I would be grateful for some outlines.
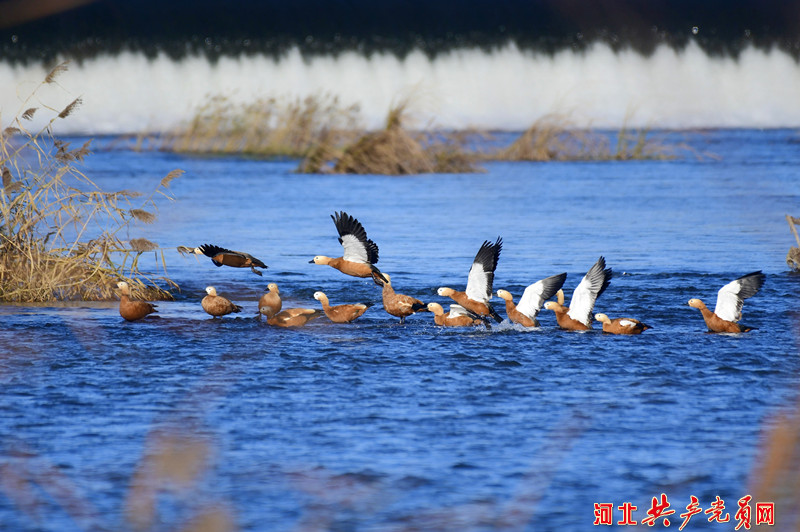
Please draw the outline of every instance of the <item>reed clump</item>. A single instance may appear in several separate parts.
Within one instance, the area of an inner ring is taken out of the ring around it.
[[[403,102],[390,109],[383,130],[363,133],[356,141],[348,145],[337,144],[334,139],[323,137],[301,162],[298,172],[305,173],[404,175],[430,173],[462,173],[478,171],[474,155],[464,151],[458,137],[441,134],[434,135],[413,131],[404,126],[408,113],[408,102]]]
[[[52,130],[55,123],[68,117],[82,103],[78,97],[62,110],[46,108],[28,107],[40,88],[51,83],[68,68],[65,62],[54,68],[23,104],[22,109],[0,133],[0,168],[2,172],[2,189],[0,193],[0,301],[41,302],[60,300],[113,300],[117,281],[127,281],[135,296],[150,299],[172,299],[171,293],[160,286],[177,287],[166,275],[166,263],[162,252],[163,277],[140,271],[139,260],[145,252],[157,252],[158,245],[143,238],[126,240],[122,236],[135,222],[152,223],[156,217],[156,194],[172,199],[168,190],[170,182],[181,174],[181,170],[171,171],[147,197],[132,191],[107,192],[102,190],[79,169],[79,165],[90,153],[91,140],[76,148],[55,137]],[[29,128],[31,119],[40,111],[54,114],[41,129]]]
[[[548,114],[539,119],[509,146],[500,149],[486,155],[489,160],[546,162],[551,161],[601,161],[624,160],[661,160],[675,158],[674,148],[651,138],[648,131],[644,129],[632,132],[625,126],[617,133],[614,143],[612,137],[599,131],[576,127],[568,116],[560,114]]]
[[[359,127],[360,115],[358,105],[343,106],[337,97],[323,95],[289,100],[274,98],[259,99],[249,103],[236,103],[223,96],[214,96],[198,108],[191,121],[159,137],[154,143],[159,149],[183,153],[224,154],[237,154],[270,157],[283,156],[297,158],[304,157],[312,147],[318,144],[321,137],[340,143],[352,138]],[[145,142],[140,138],[140,147]]]

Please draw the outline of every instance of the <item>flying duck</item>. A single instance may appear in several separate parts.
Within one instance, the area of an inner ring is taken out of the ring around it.
[[[368,307],[366,304],[343,304],[335,306],[330,306],[328,297],[321,291],[314,292],[314,298],[321,302],[325,315],[332,321],[336,323],[350,323],[365,313]]]
[[[602,323],[603,332],[618,335],[631,335],[640,334],[644,331],[652,328],[652,327],[637,320],[632,318],[619,318],[611,319],[605,314],[599,313],[595,315],[595,320]]]
[[[368,238],[366,232],[359,221],[342,210],[331,216],[339,235],[338,239],[344,250],[342,257],[334,258],[321,255],[315,256],[309,263],[328,265],[348,275],[365,278],[374,276],[372,274],[382,275],[380,271],[375,265],[378,261],[378,245]]]
[[[119,312],[121,317],[128,321],[136,321],[152,313],[157,313],[156,305],[145,301],[131,300],[130,297],[131,293],[129,284],[126,282],[119,282],[117,285],[121,292],[120,297]]]
[[[290,308],[282,311],[267,319],[267,324],[280,327],[299,327],[304,325],[310,321],[322,315],[321,311],[313,309],[301,308]],[[267,310],[263,308],[260,310],[262,314]]]
[[[450,327],[459,327],[481,325],[485,325],[488,329],[489,325],[484,319],[456,304],[450,305],[449,313],[445,314],[442,306],[438,303],[432,302],[427,305],[427,309],[434,314],[434,321],[436,325]]]
[[[558,302],[548,301],[543,307],[555,312],[558,325],[563,329],[574,330],[588,330],[592,328],[592,311],[597,298],[607,289],[613,274],[611,268],[605,269],[605,259],[601,256],[585,275],[574,291],[569,307],[563,307],[563,290],[557,292]]]
[[[278,287],[276,283],[269,283],[265,292],[260,298],[258,303],[259,315],[264,314],[267,318],[271,318],[281,310],[282,302]]]
[[[559,291],[564,284],[567,274],[561,273],[538,281],[526,287],[518,304],[514,305],[512,293],[502,289],[497,291],[497,296],[505,300],[506,313],[510,321],[517,323],[525,327],[538,327],[537,317],[545,301],[549,299]]]
[[[194,249],[195,255],[204,255],[211,258],[213,264],[218,267],[225,266],[240,268],[245,268],[249,267],[254,273],[261,276],[261,272],[255,269],[256,267],[266,269],[267,265],[260,260],[247,253],[237,251],[233,251],[214,245],[204,244]]]
[[[391,279],[389,274],[380,274],[376,273],[373,277],[374,282],[382,287],[382,298],[383,306],[387,313],[400,318],[400,324],[404,323],[405,318],[413,313],[428,310],[426,305],[420,300],[407,295],[396,293],[391,284]]]
[[[243,309],[239,306],[234,304],[229,300],[223,297],[217,295],[216,289],[212,286],[207,286],[206,291],[207,295],[202,299],[201,304],[203,309],[214,318],[223,316],[232,313],[238,313]]]
[[[700,310],[707,326],[709,331],[733,333],[746,332],[754,328],[738,324],[742,316],[743,300],[755,295],[764,283],[766,276],[760,270],[743,276],[723,286],[718,292],[715,309],[712,313],[701,300],[693,298],[688,301],[689,306]]]
[[[485,240],[476,255],[468,275],[466,290],[462,292],[448,287],[441,287],[436,291],[440,296],[449,297],[466,309],[480,316],[486,316],[490,315],[499,323],[502,319],[491,306],[489,302],[492,297],[492,287],[494,275],[502,245],[502,238],[498,237],[495,243]]]

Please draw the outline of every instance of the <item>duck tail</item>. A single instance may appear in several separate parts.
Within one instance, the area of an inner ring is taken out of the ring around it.
[[[417,312],[428,311],[427,306],[426,304],[422,303],[413,303],[411,309],[415,312]]]

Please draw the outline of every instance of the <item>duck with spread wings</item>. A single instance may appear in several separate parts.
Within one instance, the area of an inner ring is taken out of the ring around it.
[[[448,287],[440,287],[437,292],[440,296],[449,297],[462,307],[479,316],[491,316],[499,323],[503,320],[492,307],[489,302],[492,297],[492,287],[496,268],[502,246],[502,238],[498,237],[494,243],[487,240],[482,245],[476,255],[468,275],[466,291],[458,291]]]
[[[366,231],[358,220],[345,212],[341,211],[331,215],[339,235],[338,239],[343,248],[343,256],[336,258],[320,255],[315,256],[309,263],[331,266],[345,274],[357,277],[368,278],[375,274],[382,278],[382,273],[375,265],[378,261],[378,246],[372,240],[368,239]]]

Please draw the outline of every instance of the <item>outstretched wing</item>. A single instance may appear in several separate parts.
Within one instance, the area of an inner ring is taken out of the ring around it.
[[[221,267],[223,264],[213,258],[220,254],[227,253],[234,253],[230,250],[214,245],[207,244],[203,244],[197,247],[205,256],[212,258],[212,263],[218,267]]]
[[[491,299],[494,274],[497,264],[502,246],[502,238],[498,237],[495,243],[488,241],[484,242],[476,255],[468,275],[468,279],[465,291],[468,297],[476,301],[487,302]]]
[[[605,261],[602,255],[583,278],[574,292],[570,302],[568,316],[573,319],[585,324],[589,324],[596,299],[603,293],[608,286],[613,274],[611,268],[605,269]]]
[[[518,311],[532,319],[535,319],[542,307],[545,301],[551,298],[563,285],[567,276],[565,272],[538,281],[528,286],[525,290],[519,302],[516,307]]]
[[[716,306],[714,311],[717,316],[726,321],[737,322],[741,319],[741,312],[743,304],[743,300],[755,295],[764,283],[766,276],[760,271],[756,271],[741,277],[727,284],[720,289],[718,293]]]
[[[343,258],[349,261],[373,264],[378,263],[378,246],[371,240],[367,238],[366,231],[358,220],[343,211],[331,215],[339,235],[339,241],[342,245],[344,249]]]

